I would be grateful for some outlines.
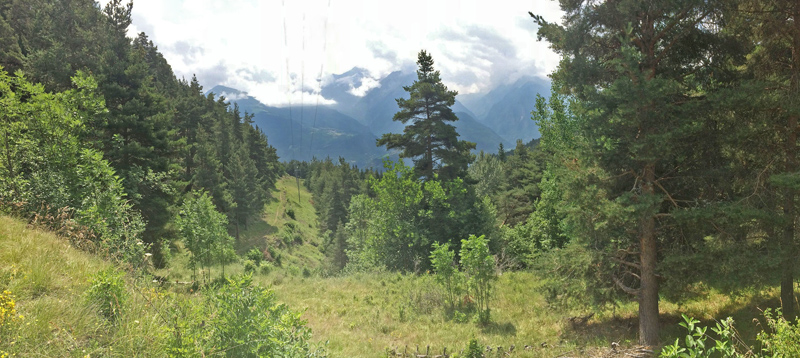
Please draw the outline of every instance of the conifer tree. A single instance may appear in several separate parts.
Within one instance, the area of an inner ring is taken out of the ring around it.
[[[723,4],[717,1],[690,0],[652,2],[630,1],[594,3],[588,5],[584,2],[560,2],[566,14],[563,26],[548,22],[538,16],[531,14],[540,26],[539,37],[546,38],[563,59],[553,77],[560,90],[581,100],[582,132],[591,141],[587,153],[570,164],[576,172],[591,165],[599,167],[596,173],[604,173],[595,186],[604,205],[586,202],[587,210],[594,210],[595,218],[603,217],[602,224],[587,224],[587,236],[596,238],[595,247],[605,249],[607,260],[618,267],[620,275],[612,275],[618,287],[635,296],[639,303],[639,342],[645,345],[657,345],[659,341],[659,281],[656,269],[659,258],[659,242],[679,236],[665,223],[674,218],[673,212],[704,199],[702,188],[687,178],[698,177],[697,172],[708,168],[702,157],[715,152],[709,132],[714,127],[707,125],[711,106],[704,102],[716,81],[715,70],[727,64],[725,47],[717,46],[723,36]],[[609,230],[605,235],[598,235],[598,229]]]
[[[433,70],[434,61],[426,51],[422,50],[418,55],[417,80],[410,86],[403,87],[410,95],[410,99],[396,98],[400,111],[394,115],[393,120],[405,123],[412,122],[405,127],[403,134],[386,133],[377,142],[378,146],[385,146],[389,149],[401,149],[400,158],[413,158],[415,174],[426,180],[432,180],[436,173],[442,179],[447,180],[462,177],[474,157],[470,152],[477,144],[459,139],[455,127],[447,123],[459,120],[450,107],[455,103],[456,91],[449,91],[441,81],[439,71]]]

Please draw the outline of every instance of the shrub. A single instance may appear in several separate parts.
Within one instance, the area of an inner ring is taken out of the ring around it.
[[[246,259],[247,259],[253,262],[256,266],[260,266],[263,260],[264,256],[264,254],[256,248],[252,248],[252,249],[248,251],[245,255]]]
[[[467,348],[464,353],[464,358],[482,358],[484,357],[483,353],[484,349],[482,345],[474,338],[470,340]]]
[[[121,314],[127,295],[123,278],[123,274],[113,269],[106,269],[95,274],[89,280],[90,286],[86,293],[87,298],[89,302],[97,307],[100,314],[111,321],[117,320]]]
[[[768,354],[767,357],[800,357],[800,324],[793,325],[785,320],[781,315],[779,310],[774,312],[768,309],[764,313],[767,324],[772,333],[764,332],[760,332],[757,337],[758,341],[762,343],[762,350]]]
[[[478,311],[478,319],[479,323],[485,324],[489,322],[490,316],[489,300],[492,288],[491,283],[496,278],[494,268],[494,258],[490,255],[487,241],[483,235],[479,236],[471,235],[468,239],[462,241],[462,246],[460,254],[462,267],[466,276],[470,293],[474,296]]]
[[[284,304],[278,304],[274,292],[253,284],[250,276],[239,276],[228,281],[216,291],[205,290],[205,303],[199,307],[195,306],[188,300],[176,309],[172,351],[174,355],[189,356],[262,357],[324,357],[325,353],[323,349],[312,347],[309,342],[311,333],[298,313],[292,311]],[[202,319],[204,324],[194,324]]]
[[[286,212],[287,216],[291,218],[292,220],[296,220],[295,212],[292,208],[286,210]]]
[[[444,288],[447,295],[447,299],[450,309],[454,309],[458,300],[460,289],[460,276],[455,263],[455,252],[449,249],[449,243],[441,245],[434,243],[433,246],[434,249],[431,253],[430,257],[432,266],[434,270],[436,281]]]
[[[256,271],[257,266],[253,261],[248,259],[249,260],[245,260],[244,265],[244,271],[247,273],[252,273]]]
[[[722,321],[717,323],[711,330],[718,338],[713,338],[707,334],[708,327],[703,327],[696,325],[700,321],[682,314],[684,321],[679,324],[689,332],[684,339],[684,346],[681,346],[679,337],[673,345],[664,346],[659,357],[663,358],[693,358],[720,357],[725,358],[748,357],[758,357],[746,346],[742,344],[737,345],[737,342],[742,342],[741,338],[733,327],[733,320],[729,317]],[[740,353],[736,348],[739,348],[746,353]]]
[[[225,264],[231,258],[233,239],[227,232],[227,217],[217,211],[210,196],[205,192],[194,191],[190,197],[185,200],[180,210],[180,214],[176,219],[176,226],[185,244],[191,255],[188,265],[194,272],[199,267],[204,270],[214,264],[219,263]]]
[[[266,275],[270,273],[274,268],[274,266],[270,263],[265,263],[261,265],[260,270],[260,271],[262,275]]]

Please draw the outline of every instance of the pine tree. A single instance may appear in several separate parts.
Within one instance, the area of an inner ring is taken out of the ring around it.
[[[463,176],[474,157],[469,151],[475,148],[475,143],[459,140],[455,127],[447,123],[459,120],[450,107],[455,103],[456,91],[448,91],[446,86],[441,82],[439,71],[435,72],[433,58],[423,49],[418,55],[417,80],[410,86],[403,87],[410,95],[410,99],[396,98],[400,111],[394,115],[393,120],[404,123],[412,122],[405,127],[403,134],[386,133],[377,142],[378,147],[384,145],[389,149],[401,149],[400,158],[413,158],[416,175],[427,180],[433,179],[437,173],[441,179],[448,180]]]
[[[800,151],[798,147],[800,116],[800,3],[791,0],[765,1],[748,0],[737,3],[737,18],[732,22],[742,46],[748,49],[747,62],[739,76],[741,80],[740,86],[728,94],[733,123],[734,134],[729,142],[735,156],[731,162],[739,170],[738,174],[748,182],[739,195],[749,208],[757,210],[753,218],[769,236],[779,253],[777,258],[780,264],[782,314],[786,320],[793,321],[797,317],[794,290],[794,279],[797,263],[797,202],[800,185],[797,172],[800,167]]]
[[[634,295],[639,303],[639,340],[642,345],[659,344],[659,281],[656,269],[659,252],[659,242],[679,236],[665,223],[674,218],[673,212],[705,198],[701,188],[689,178],[706,169],[703,156],[714,152],[708,122],[711,105],[705,103],[706,95],[716,82],[710,80],[719,66],[727,65],[725,48],[718,45],[722,36],[722,4],[715,1],[690,0],[652,2],[630,1],[597,3],[587,7],[583,2],[561,2],[562,9],[566,12],[564,26],[553,24],[531,14],[540,26],[539,36],[548,40],[554,50],[562,55],[562,62],[553,77],[560,90],[581,100],[582,132],[592,141],[587,153],[571,164],[577,172],[593,164],[606,176],[587,189],[602,195],[603,207],[587,201],[587,209],[604,218],[603,225],[587,231],[604,228],[608,235],[594,246],[617,251],[617,255],[607,253],[621,274],[613,277],[620,288]]]

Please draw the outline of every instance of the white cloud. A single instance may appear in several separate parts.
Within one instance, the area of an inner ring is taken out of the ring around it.
[[[367,77],[367,78],[362,79],[360,86],[356,87],[351,84],[351,90],[347,92],[351,94],[359,97],[363,97],[371,89],[380,87],[380,82],[376,79]]]
[[[459,1],[438,1],[412,0],[393,2],[365,0],[228,0],[135,0],[130,35],[144,30],[162,52],[179,77],[190,78],[194,73],[206,88],[219,84],[242,90],[269,104],[306,103],[317,100],[320,72],[323,82],[333,73],[342,73],[356,66],[366,69],[372,78],[352,90],[354,94],[362,94],[374,87],[377,80],[395,70],[414,68],[418,50],[426,48],[432,55],[446,85],[463,93],[484,92],[503,82],[525,75],[544,76],[555,68],[559,58],[542,42],[538,42],[528,11],[543,15],[551,21],[559,20],[561,15],[556,2],[545,0],[515,0],[492,2],[479,0]]]

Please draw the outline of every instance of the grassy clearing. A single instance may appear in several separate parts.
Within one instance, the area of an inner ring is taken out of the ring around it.
[[[515,357],[594,356],[607,352],[612,342],[619,342],[623,347],[636,345],[637,336],[637,305],[632,302],[623,302],[618,307],[598,311],[585,323],[572,323],[569,318],[585,316],[593,311],[589,306],[572,308],[552,307],[546,301],[541,288],[542,278],[531,272],[511,272],[503,274],[496,283],[496,290],[491,302],[492,323],[486,326],[475,324],[469,314],[465,321],[447,313],[444,308],[443,293],[430,277],[388,273],[366,274],[326,278],[314,277],[306,278],[275,272],[257,276],[255,281],[272,286],[280,299],[298,309],[305,310],[304,316],[316,339],[329,341],[328,348],[334,357],[372,357],[388,348],[394,348],[425,351],[427,346],[439,353],[445,346],[450,351],[463,349],[471,338],[475,338],[483,345],[508,347],[515,345]],[[740,334],[751,344],[755,341],[755,334],[763,328],[752,320],[762,315],[758,308],[775,307],[777,292],[774,288],[761,291],[744,292],[731,296],[710,289],[704,297],[680,305],[664,300],[661,305],[663,342],[668,343],[686,334],[679,325],[682,313],[696,317],[706,324],[713,324],[713,319],[733,316]]]

